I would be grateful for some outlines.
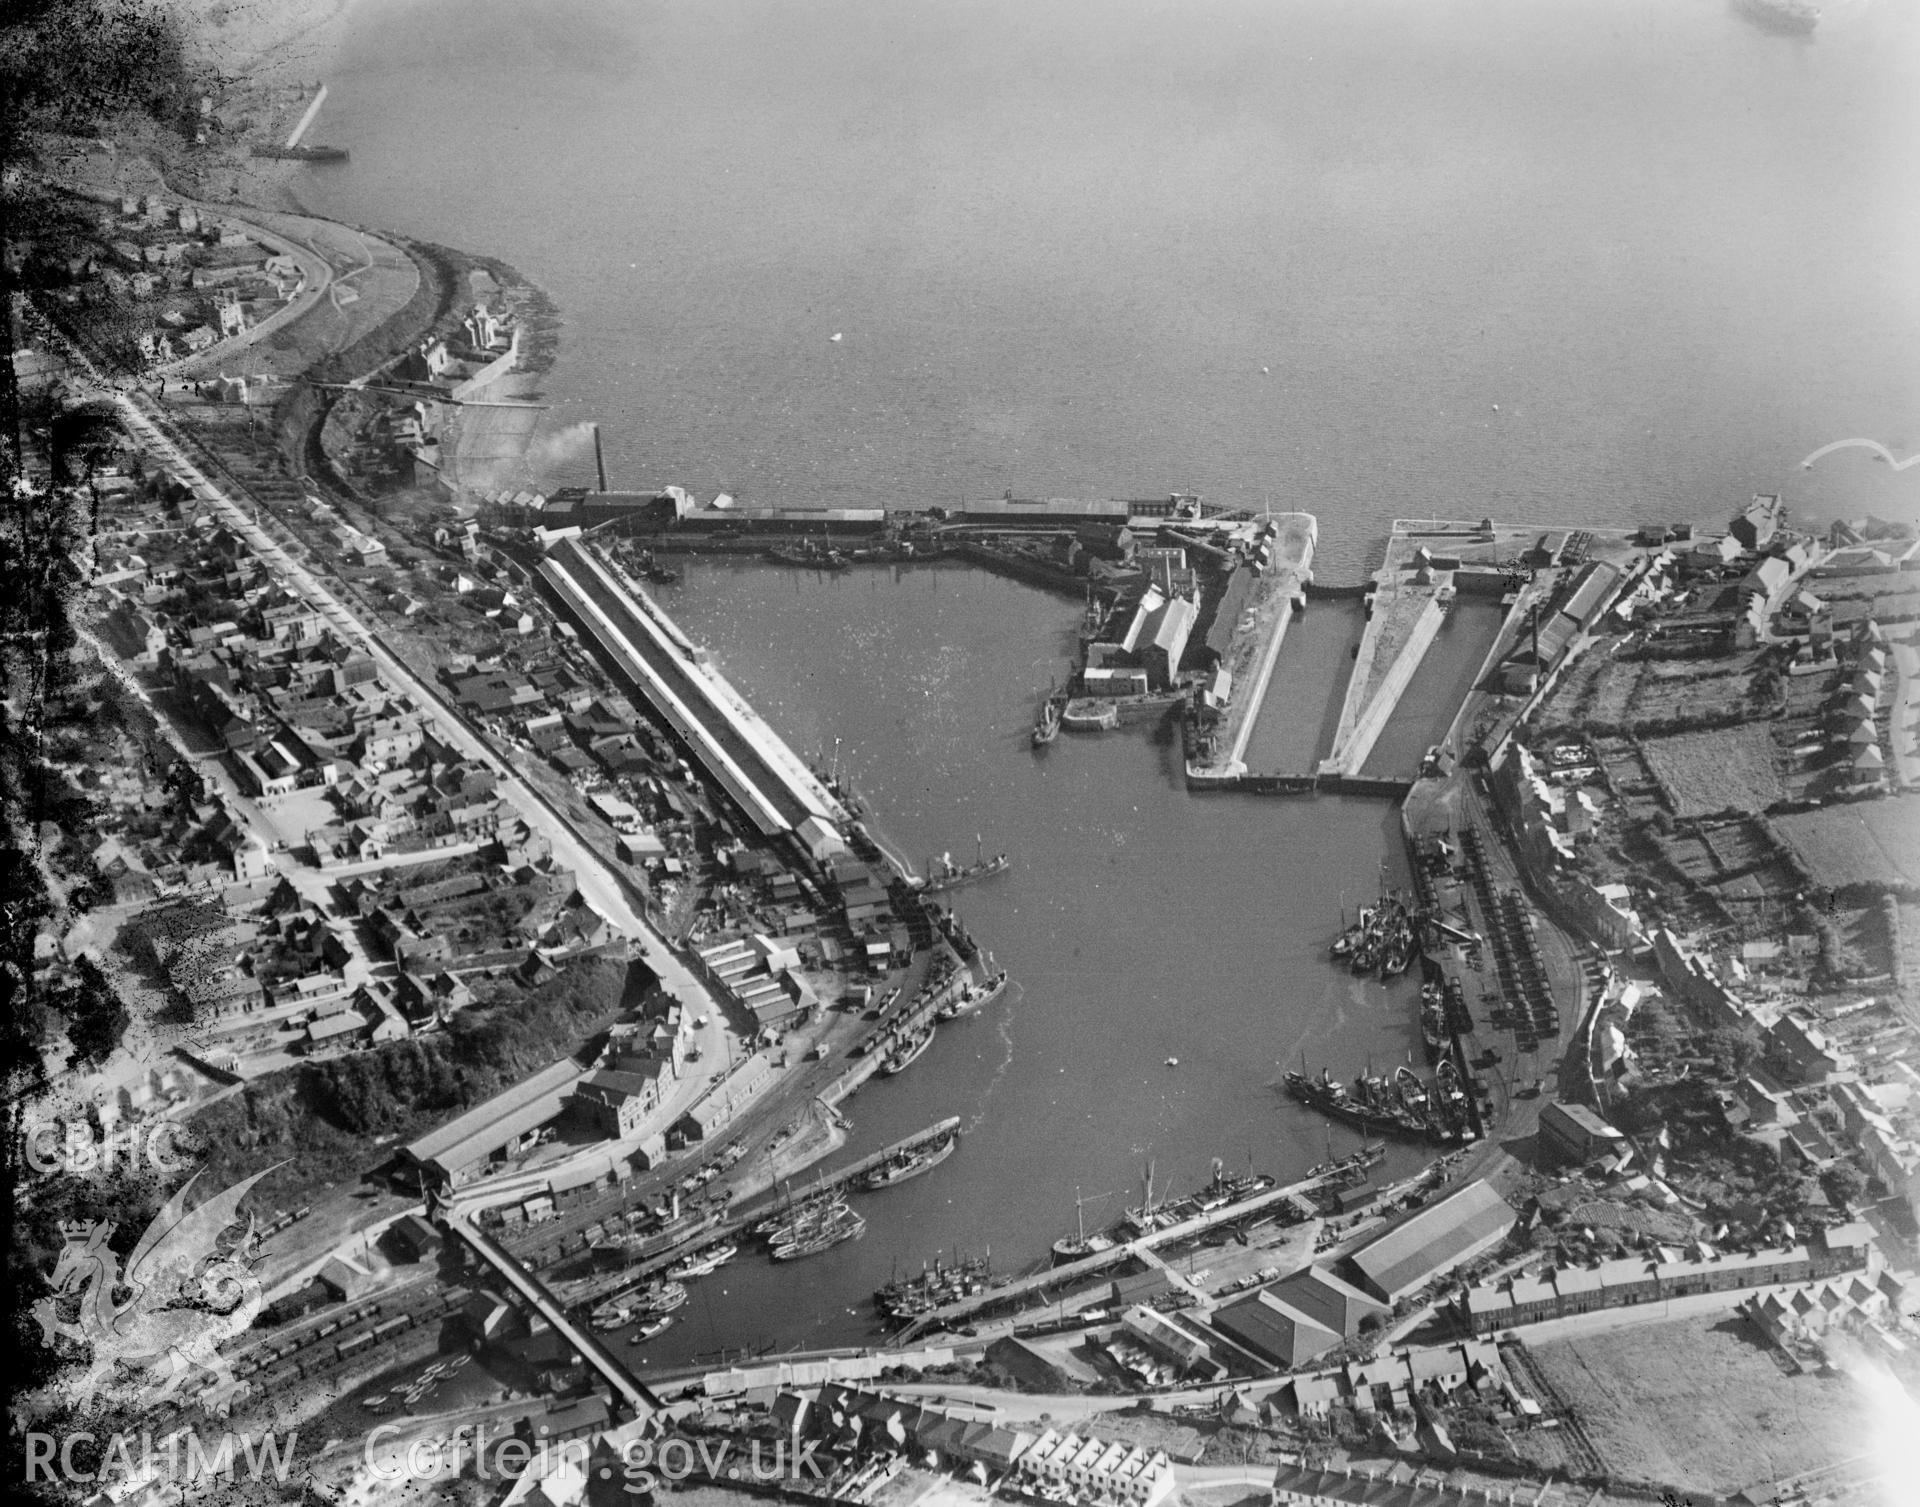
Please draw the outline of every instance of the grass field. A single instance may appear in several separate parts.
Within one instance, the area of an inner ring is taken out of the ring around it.
[[[1861,1397],[1854,1383],[1841,1377],[1784,1376],[1744,1317],[1716,1314],[1548,1343],[1530,1353],[1564,1400],[1575,1410],[1612,1471],[1624,1477],[1701,1491],[1729,1492],[1861,1453],[1865,1446],[1860,1429]]]
[[[1839,889],[1855,883],[1881,885],[1920,883],[1920,798],[1898,797],[1836,806],[1775,818],[1773,828],[1806,866],[1815,884]]]
[[[1770,732],[1763,724],[1650,739],[1642,744],[1646,762],[1669,790],[1678,817],[1693,817],[1733,809],[1758,813],[1786,797],[1786,790],[1777,772]]]

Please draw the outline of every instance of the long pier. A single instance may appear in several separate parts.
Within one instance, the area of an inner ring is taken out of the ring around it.
[[[637,1381],[588,1327],[575,1321],[566,1307],[546,1286],[507,1251],[479,1229],[459,1209],[444,1209],[440,1216],[449,1231],[492,1268],[570,1344],[640,1420],[649,1419],[658,1409],[658,1402],[651,1392]]]
[[[1153,1265],[1152,1251],[1289,1202],[1328,1180],[1318,1176],[1284,1187],[1274,1188],[1110,1248],[970,1297],[959,1299],[919,1315],[902,1333],[899,1343],[906,1344],[931,1329],[951,1327],[986,1309],[1037,1306],[1047,1291],[1067,1285],[1131,1258]]]
[[[821,1176],[807,1185],[808,1196],[838,1191],[898,1155],[914,1150],[958,1131],[961,1122],[958,1116],[951,1116],[829,1174]],[[770,1202],[756,1205],[751,1211],[727,1222],[732,1229],[744,1228],[777,1208],[781,1200],[777,1198]]]
[[[567,1302],[576,1309],[643,1285],[692,1245],[709,1245],[737,1236],[778,1208],[784,1195],[755,1199],[747,1208],[716,1221],[680,1231],[662,1232],[659,1245],[634,1259],[625,1269],[607,1278],[569,1285]],[[807,1183],[805,1197],[837,1191],[894,1157],[959,1131],[960,1119],[954,1115],[920,1130],[829,1174],[823,1175]]]

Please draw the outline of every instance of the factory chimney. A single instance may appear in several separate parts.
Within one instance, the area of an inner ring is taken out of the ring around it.
[[[604,494],[609,490],[602,443],[600,426],[595,422],[592,426],[594,452],[599,491]]]

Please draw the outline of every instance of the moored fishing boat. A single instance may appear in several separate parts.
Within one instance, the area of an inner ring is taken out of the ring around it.
[[[860,1185],[867,1191],[876,1191],[927,1173],[949,1157],[958,1145],[958,1132],[940,1138],[937,1142],[900,1153],[866,1173]]]
[[[969,865],[955,865],[950,854],[944,853],[931,865],[929,875],[914,886],[922,893],[931,894],[950,890],[1005,871],[1010,865],[1010,856],[1003,852],[989,858],[984,855],[981,839],[976,836],[977,853],[975,862]]]
[[[892,1076],[901,1073],[922,1055],[932,1043],[935,1029],[930,1024],[899,1044],[880,1066],[879,1073],[884,1076]]]
[[[972,1012],[994,1002],[1004,991],[1009,980],[1006,970],[998,970],[984,982],[968,984],[961,992],[938,1009],[935,1014],[935,1020],[950,1020]]]
[[[770,1253],[775,1261],[790,1261],[814,1255],[863,1235],[866,1227],[865,1219],[844,1204],[838,1204],[831,1216],[815,1229],[790,1241],[776,1244]]]

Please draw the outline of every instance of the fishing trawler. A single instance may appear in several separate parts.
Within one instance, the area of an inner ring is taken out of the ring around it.
[[[1086,1231],[1084,1219],[1084,1205],[1088,1200],[1081,1198],[1076,1190],[1077,1235],[1059,1238],[1050,1246],[1054,1264],[1063,1264],[1112,1249],[1115,1243],[1110,1237],[1097,1232],[1091,1235]]]
[[[1316,1079],[1301,1071],[1288,1071],[1284,1077],[1284,1085],[1290,1096],[1334,1118],[1364,1130],[1384,1131],[1424,1139],[1428,1133],[1427,1123],[1416,1119],[1397,1106],[1384,1102],[1385,1081],[1363,1077],[1356,1081],[1356,1093],[1333,1081],[1324,1068]]]
[[[861,1180],[861,1187],[867,1191],[878,1191],[929,1172],[949,1157],[958,1146],[958,1132],[941,1137],[937,1142],[900,1152],[866,1173]]]
[[[969,1258],[951,1265],[938,1260],[914,1277],[890,1281],[874,1293],[875,1304],[890,1321],[902,1323],[907,1322],[946,1303],[973,1296],[1005,1284],[1007,1278],[995,1278],[990,1272],[990,1256]]]
[[[1420,1016],[1422,1038],[1429,1062],[1436,1062],[1446,1053],[1448,1046],[1448,1029],[1447,1012],[1440,986],[1430,983],[1422,985]]]
[[[882,1064],[878,1072],[883,1076],[893,1076],[902,1072],[921,1056],[931,1044],[934,1036],[934,1028],[930,1024],[898,1045]]]
[[[1010,865],[1010,856],[1003,852],[989,858],[984,854],[981,839],[976,835],[977,854],[975,862],[969,865],[955,865],[949,853],[942,853],[929,867],[930,873],[914,887],[921,893],[930,894],[952,890],[1005,871]]]
[[[1370,1169],[1385,1160],[1387,1148],[1384,1141],[1366,1141],[1354,1152],[1343,1158],[1333,1158],[1329,1142],[1328,1160],[1310,1169],[1306,1177],[1330,1179],[1341,1186],[1354,1186],[1366,1181]]]
[[[936,1011],[935,1019],[941,1021],[949,1020],[968,1014],[993,1002],[1003,993],[1008,982],[1008,973],[1004,970],[998,970],[983,983],[972,983]]]

